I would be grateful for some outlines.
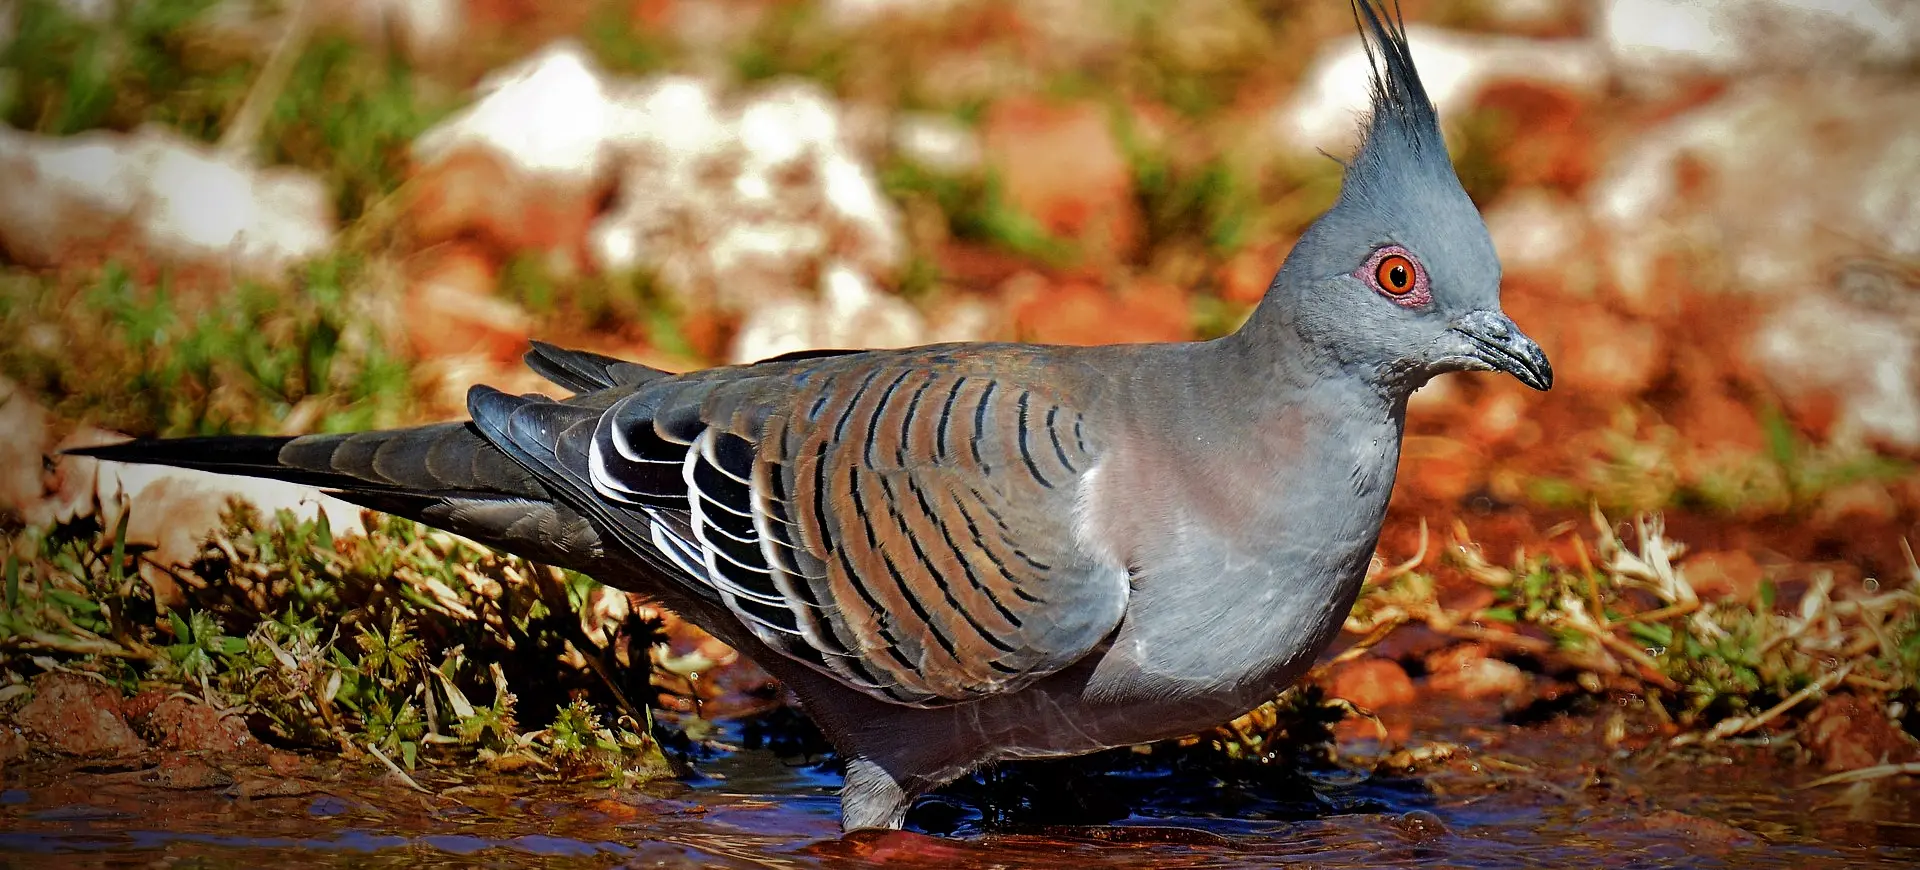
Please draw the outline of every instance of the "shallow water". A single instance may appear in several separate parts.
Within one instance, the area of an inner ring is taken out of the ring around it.
[[[9,771],[0,799],[0,863],[24,867],[489,866],[825,868],[866,866],[1178,868],[1239,867],[1920,867],[1920,815],[1913,796],[1885,786],[1835,806],[1839,791],[1790,788],[1816,775],[1749,748],[1724,757],[1605,752],[1589,721],[1569,720],[1534,728],[1461,729],[1454,736],[1468,748],[1411,774],[1374,774],[1358,763],[1307,775],[1282,767],[1232,774],[1175,761],[1106,759],[1107,774],[1062,778],[1058,767],[1016,769],[967,782],[919,805],[910,820],[922,832],[838,837],[835,773],[749,749],[702,761],[698,780],[626,791],[507,778],[439,787],[429,796],[354,773],[316,781],[282,797],[230,797],[220,789],[167,790],[145,770]],[[1112,826],[1036,827],[1038,820],[1075,815],[1118,818]]]

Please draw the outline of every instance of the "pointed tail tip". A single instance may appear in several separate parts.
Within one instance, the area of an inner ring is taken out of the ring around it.
[[[210,436],[167,439],[133,438],[113,443],[62,448],[60,455],[128,463],[160,464],[187,467],[206,467],[218,465],[259,465],[267,467],[277,466],[280,449],[295,438],[288,436]]]
[[[68,447],[60,449],[57,455],[84,457],[96,459],[120,461],[119,457],[135,452],[139,449],[144,439],[129,439],[111,443]]]

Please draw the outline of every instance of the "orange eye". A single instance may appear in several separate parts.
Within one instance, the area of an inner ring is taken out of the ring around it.
[[[1406,256],[1395,254],[1383,258],[1376,268],[1375,277],[1379,287],[1385,292],[1393,296],[1404,296],[1413,290],[1416,283],[1414,265]]]

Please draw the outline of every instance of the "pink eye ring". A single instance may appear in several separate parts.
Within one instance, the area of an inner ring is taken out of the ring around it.
[[[1432,300],[1427,272],[1412,253],[1397,245],[1386,245],[1375,250],[1355,275],[1376,292],[1403,307],[1414,308],[1429,304]]]

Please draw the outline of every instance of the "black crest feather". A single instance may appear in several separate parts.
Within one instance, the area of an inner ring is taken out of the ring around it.
[[[1397,134],[1411,150],[1419,153],[1445,155],[1436,109],[1429,99],[1415,67],[1398,1],[1394,1],[1390,12],[1384,0],[1353,0],[1352,9],[1365,46],[1372,71],[1371,92],[1371,109],[1366,140],[1368,146],[1385,136]]]

